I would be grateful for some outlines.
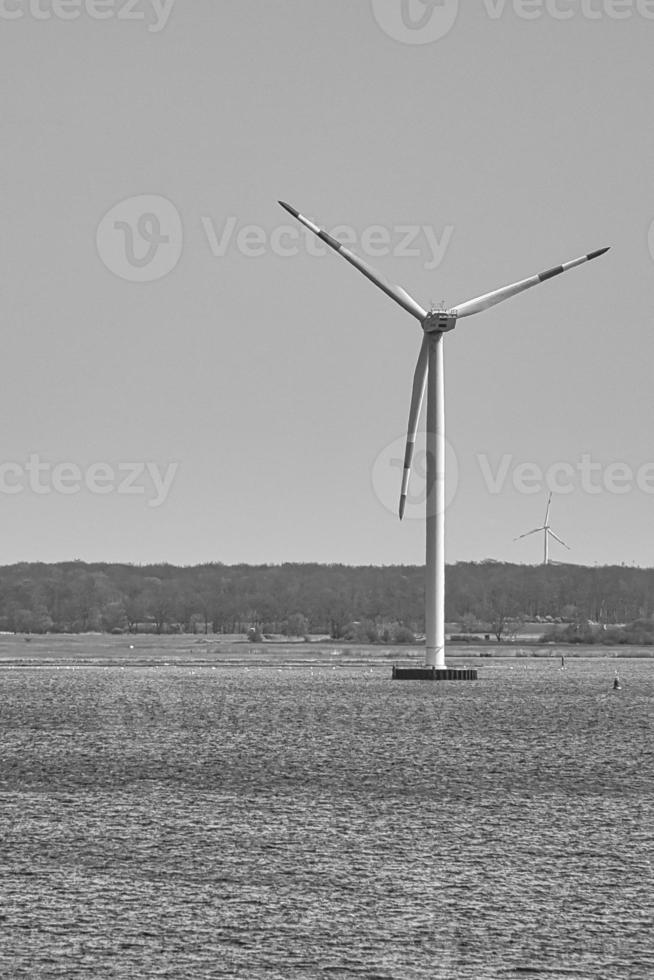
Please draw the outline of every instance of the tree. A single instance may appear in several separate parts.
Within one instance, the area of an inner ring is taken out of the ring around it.
[[[511,619],[515,614],[516,605],[511,595],[500,586],[496,586],[489,592],[484,609],[484,618],[488,621],[490,628],[499,644],[503,635],[507,630]]]
[[[164,632],[174,619],[173,609],[174,593],[169,583],[164,583],[159,577],[151,577],[146,580],[144,595],[144,603],[146,615],[153,620],[156,632],[160,634]]]
[[[284,635],[291,637],[303,637],[307,635],[309,631],[309,620],[301,613],[295,613],[289,616],[284,626],[283,631]]]
[[[107,603],[103,608],[101,615],[101,621],[103,629],[107,632],[112,632],[125,629],[127,626],[127,619],[124,604],[122,600]]]
[[[349,624],[344,628],[343,635],[343,639],[350,641],[361,643],[375,643],[379,641],[379,633],[376,625],[373,620],[367,619],[360,621],[355,621]]]
[[[461,617],[460,626],[463,633],[471,633],[476,631],[479,627],[478,618],[472,612],[467,612]]]

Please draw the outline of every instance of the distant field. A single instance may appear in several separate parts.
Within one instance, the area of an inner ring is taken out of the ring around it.
[[[336,641],[251,644],[242,638],[234,637],[194,635],[122,635],[90,634],[30,636],[2,634],[0,638],[0,666],[34,666],[60,664],[115,664],[139,666],[173,664],[275,664],[369,664],[412,661],[424,662],[424,646],[395,646],[353,645]],[[447,646],[448,662],[459,666],[482,658],[487,662],[499,659],[527,657],[548,658],[654,658],[654,649],[650,647],[624,646],[613,647],[576,645],[566,646],[511,644],[453,644]]]

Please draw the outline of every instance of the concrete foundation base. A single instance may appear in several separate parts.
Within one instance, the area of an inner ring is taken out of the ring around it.
[[[478,680],[477,669],[467,668],[439,668],[427,666],[417,666],[403,667],[392,665],[392,679],[403,680],[426,680],[435,681]]]

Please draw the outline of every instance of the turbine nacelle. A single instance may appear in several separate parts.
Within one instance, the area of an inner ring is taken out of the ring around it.
[[[452,330],[456,325],[457,315],[451,311],[438,310],[434,311],[430,311],[422,322],[422,326],[425,333],[444,332]]]

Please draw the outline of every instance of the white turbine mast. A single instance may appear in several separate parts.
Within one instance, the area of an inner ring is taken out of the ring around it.
[[[548,521],[551,503],[552,493],[550,492],[548,497],[544,523],[543,525],[519,536],[513,540],[516,541],[539,532],[543,532],[544,538],[544,553],[543,564],[547,566],[550,562],[549,555],[549,538],[550,536],[570,551],[570,547],[552,531]]]
[[[425,611],[426,637],[426,666],[445,668],[444,617],[445,554],[444,547],[445,475],[445,451],[443,345],[444,334],[456,327],[457,319],[481,312],[533,286],[604,254],[609,248],[602,248],[538,274],[492,291],[448,309],[425,310],[400,286],[390,282],[353,252],[287,203],[279,201],[281,206],[357,269],[418,321],[424,332],[414,376],[407,432],[407,438],[399,506],[400,520],[404,514],[413,453],[424,394],[427,387],[427,461]]]

